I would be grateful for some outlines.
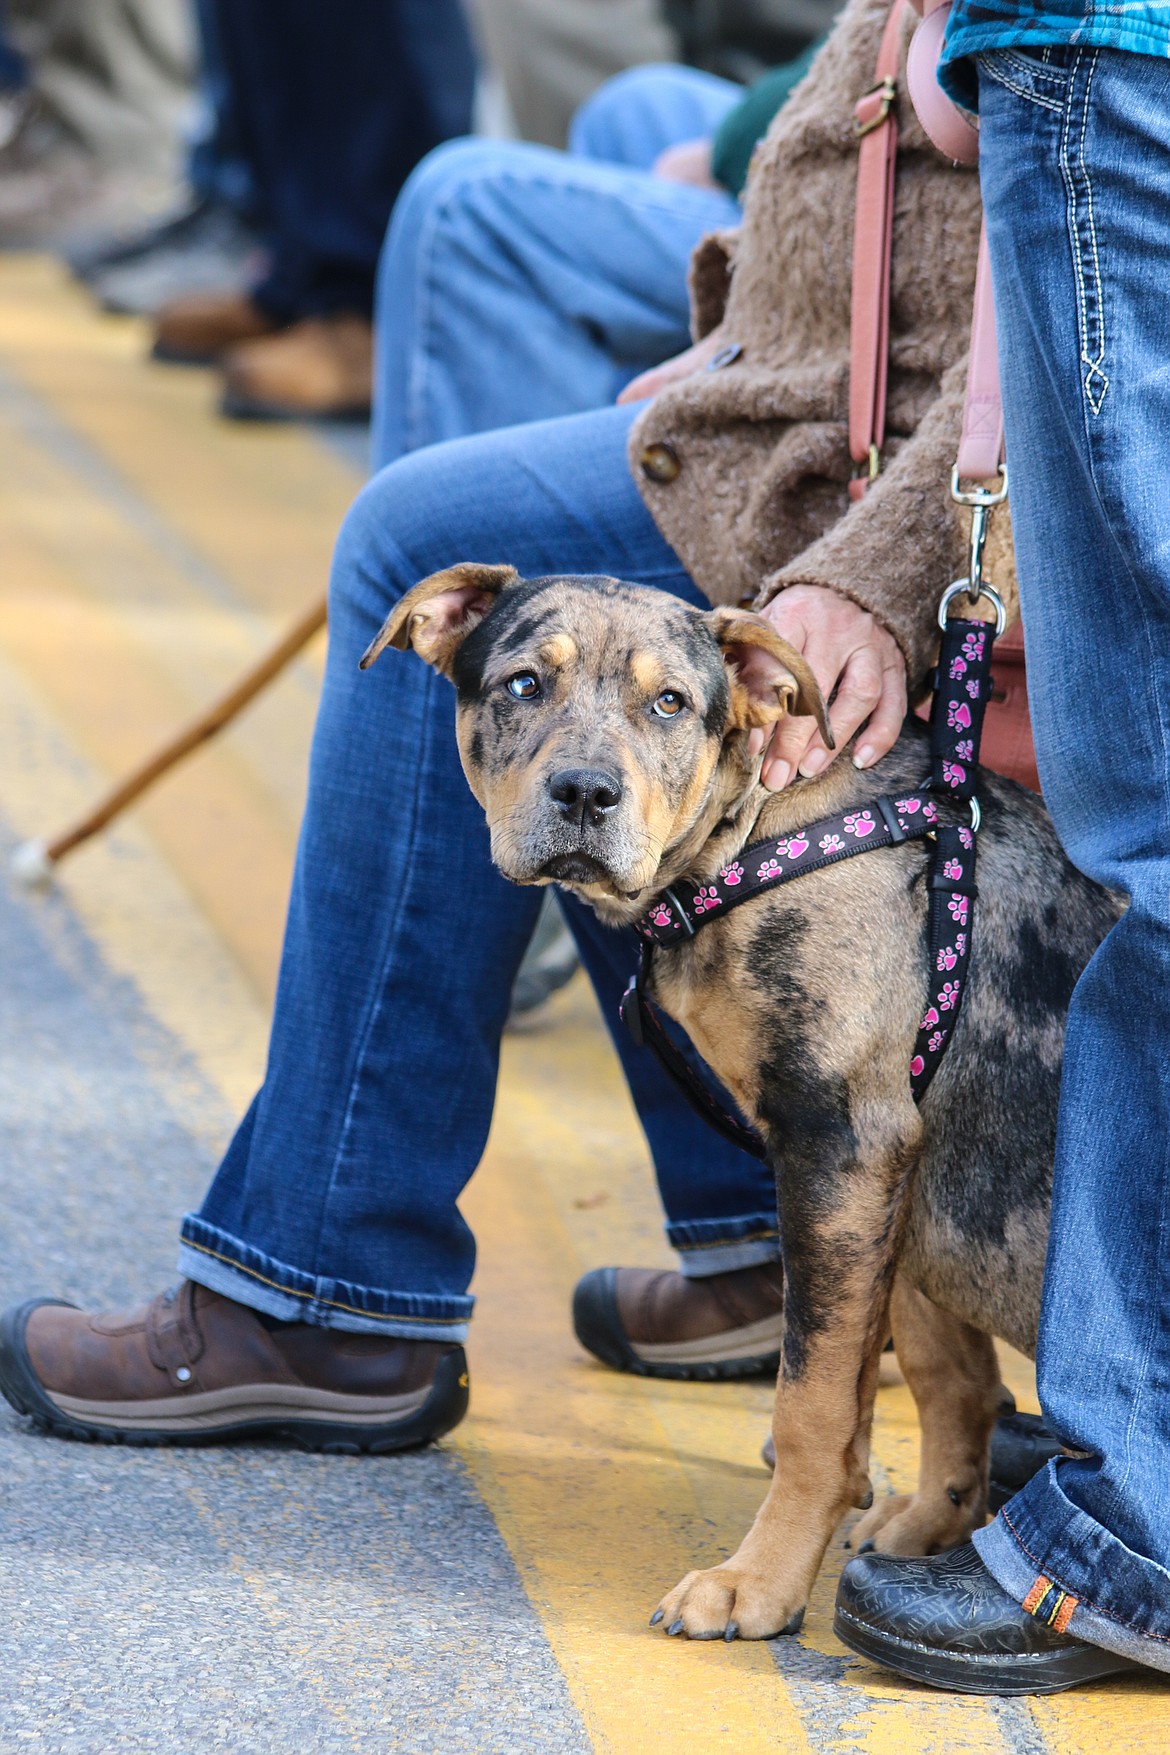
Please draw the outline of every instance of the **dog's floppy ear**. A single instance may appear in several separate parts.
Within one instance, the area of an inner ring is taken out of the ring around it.
[[[770,725],[785,714],[813,717],[828,748],[836,747],[821,691],[806,660],[759,615],[745,610],[723,607],[709,613],[708,622],[731,670],[733,712],[744,727]]]
[[[455,654],[466,635],[484,618],[501,589],[519,577],[515,567],[463,561],[423,579],[399,602],[359,661],[359,668],[366,670],[389,645],[401,651],[411,647],[438,670],[448,675]]]

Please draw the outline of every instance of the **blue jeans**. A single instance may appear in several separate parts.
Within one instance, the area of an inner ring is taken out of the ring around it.
[[[263,225],[271,231],[270,267],[252,295],[278,321],[372,309],[378,255],[395,198],[411,170],[432,147],[470,129],[475,77],[475,58],[460,0],[255,0],[213,0],[220,77],[226,79],[228,107],[236,134],[233,146],[250,171]]]
[[[705,230],[737,224],[741,210],[730,195],[655,179],[648,170],[664,147],[712,132],[741,94],[735,85],[689,69],[668,66],[635,69],[607,82],[574,117],[568,154],[525,143],[467,140],[439,147],[413,172],[397,202],[378,269],[373,454],[376,467],[425,445],[488,430],[607,406],[630,377],[689,345],[686,274],[690,253]]]
[[[454,741],[454,690],[413,654],[392,656],[361,676],[356,661],[394,602],[424,575],[465,556],[508,559],[526,574],[606,572],[703,601],[646,512],[628,469],[624,444],[635,410],[613,408],[418,450],[379,474],[360,496],[342,528],[331,585],[329,646],[264,1084],[241,1124],[199,1213],[184,1220],[180,1268],[193,1279],[279,1318],[410,1336],[463,1337],[475,1246],[455,1202],[484,1150],[494,1099],[499,1046],[513,980],[536,918],[541,891],[512,886],[492,868],[484,819],[463,778]],[[651,1056],[633,1046],[616,1020],[620,995],[637,959],[634,934],[604,929],[588,909],[568,901],[566,911],[614,1038],[652,1152],[672,1242],[701,1273],[745,1265],[778,1254],[775,1188],[767,1169],[718,1139],[685,1105]]]
[[[1129,911],[1102,944],[1075,990],[1066,1037],[1052,1221],[1037,1360],[1041,1403],[1055,1429],[1087,1457],[1050,1464],[975,1541],[987,1566],[1019,1602],[1043,1579],[1078,1600],[1068,1631],[1112,1651],[1170,1671],[1170,901],[1170,506],[1165,459],[1170,422],[1170,348],[1163,269],[1170,258],[1170,61],[1112,50],[996,51],[980,60],[981,165],[996,297],[1017,558],[1023,596],[1032,718],[1043,791],[1068,854],[1085,873],[1129,896]]]

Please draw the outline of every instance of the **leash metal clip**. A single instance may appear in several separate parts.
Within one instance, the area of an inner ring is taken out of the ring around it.
[[[968,571],[968,598],[972,607],[985,592],[982,575],[983,552],[992,511],[1008,498],[1008,474],[1006,462],[1000,464],[1000,486],[993,490],[981,489],[961,490],[958,463],[952,468],[950,489],[952,500],[959,505],[970,507],[972,511]],[[1003,627],[998,627],[997,636],[1003,632]]]

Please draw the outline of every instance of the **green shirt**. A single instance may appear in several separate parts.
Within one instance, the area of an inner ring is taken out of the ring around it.
[[[820,39],[794,60],[772,69],[749,88],[742,99],[727,113],[714,136],[712,147],[712,175],[737,199],[745,184],[752,152],[795,87],[807,72],[824,39]]]

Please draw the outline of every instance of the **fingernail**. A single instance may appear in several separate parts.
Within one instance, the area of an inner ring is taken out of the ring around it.
[[[865,768],[873,761],[875,753],[871,746],[866,745],[858,749],[853,756],[853,765],[859,769]]]
[[[774,791],[782,790],[788,783],[791,776],[791,765],[783,760],[777,760],[769,764],[764,778],[767,786]]]
[[[823,769],[828,759],[827,753],[820,750],[813,750],[806,755],[799,766],[799,772],[802,777],[813,777]]]
[[[651,1627],[657,1626],[664,1618],[664,1611],[658,1608],[651,1617],[649,1623]]]

